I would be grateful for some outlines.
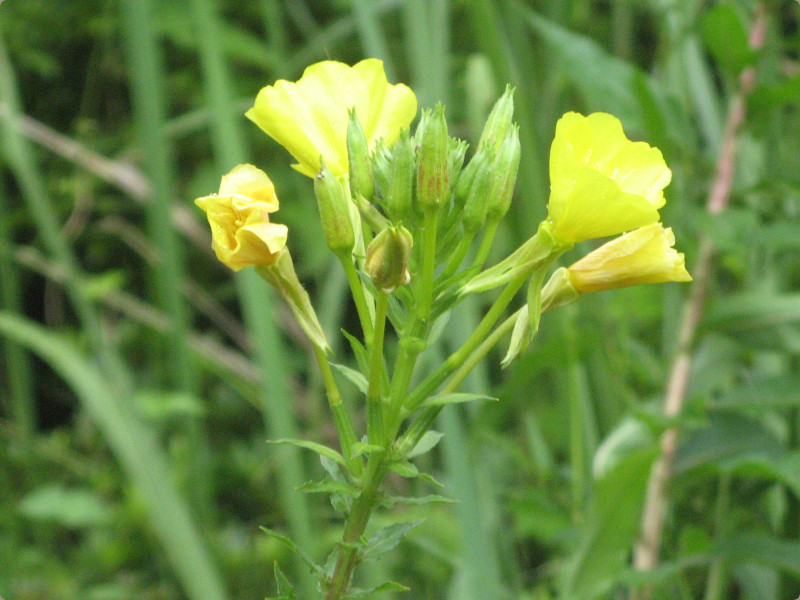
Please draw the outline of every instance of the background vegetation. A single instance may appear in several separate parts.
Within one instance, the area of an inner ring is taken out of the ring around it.
[[[793,0],[763,2],[678,0],[416,0],[104,1],[6,0],[0,7],[0,595],[9,600],[256,600],[273,593],[273,562],[304,582],[301,597],[312,598],[307,575],[285,548],[258,530],[264,525],[291,535],[310,555],[321,559],[340,533],[325,498],[303,495],[295,486],[322,475],[315,455],[265,444],[266,438],[334,439],[319,379],[285,309],[252,272],[234,276],[212,257],[206,225],[191,199],[216,190],[220,176],[238,162],[253,161],[276,181],[293,254],[332,340],[358,327],[342,275],[324,246],[309,182],[288,168],[289,156],[242,116],[260,87],[280,78],[296,79],[307,64],[327,57],[351,63],[369,55],[384,59],[391,82],[408,82],[424,107],[445,102],[452,131],[474,142],[487,110],[508,82],[513,83],[524,152],[515,204],[495,247],[495,259],[534,233],[546,204],[548,148],[557,118],[567,110],[611,112],[621,118],[629,135],[661,147],[674,174],[664,214],[697,281],[599,294],[546,316],[536,345],[506,372],[496,357],[468,382],[468,389],[495,394],[501,402],[444,411],[437,428],[447,435],[425,465],[458,503],[420,512],[401,508],[378,517],[385,522],[426,517],[387,561],[370,565],[363,579],[391,576],[414,589],[406,597],[468,600],[622,598],[787,600],[800,594],[800,175],[800,5]],[[649,475],[664,429],[678,428],[678,445],[663,493],[666,509],[657,568],[644,574],[631,567]],[[483,308],[478,301],[465,305],[440,344],[450,347],[466,334]],[[754,21],[764,26],[760,50],[747,46]]]

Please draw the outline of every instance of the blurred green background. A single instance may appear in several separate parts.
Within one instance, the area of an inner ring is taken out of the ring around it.
[[[708,269],[695,284],[652,286],[598,294],[545,316],[537,342],[509,370],[499,370],[499,353],[474,374],[465,389],[494,394],[501,402],[445,409],[436,428],[447,434],[436,452],[420,461],[446,488],[390,479],[401,493],[443,493],[459,503],[379,513],[377,523],[426,518],[388,558],[360,570],[360,584],[391,576],[414,590],[397,598],[468,600],[622,598],[644,586],[663,599],[787,600],[800,593],[800,139],[800,5],[794,0],[762,2],[767,27],[762,50],[752,52],[746,41],[757,2],[677,0],[282,0],[91,0],[77,1],[5,0],[0,7],[0,595],[7,600],[259,600],[272,593],[275,560],[300,584],[300,599],[314,597],[308,573],[284,547],[258,530],[263,525],[289,535],[316,560],[325,557],[341,530],[325,497],[300,493],[295,486],[323,477],[316,455],[266,444],[267,438],[300,437],[333,444],[335,438],[320,383],[302,336],[284,307],[252,272],[234,275],[214,259],[204,218],[191,200],[217,190],[220,176],[239,162],[254,162],[275,180],[294,258],[342,363],[351,360],[338,332],[359,330],[343,273],[324,247],[309,180],[289,169],[290,156],[242,116],[260,88],[279,78],[297,79],[306,65],[327,58],[353,63],[369,55],[383,59],[390,81],[410,84],[423,107],[444,101],[452,133],[474,142],[490,107],[508,81],[514,86],[523,152],[516,198],[493,251],[495,261],[533,234],[546,209],[548,149],[557,118],[566,110],[613,112],[631,136],[659,146],[674,174],[663,216],[693,270],[703,238],[716,249]],[[661,431],[674,424],[682,428],[656,571],[644,575],[630,568],[645,486]],[[739,137],[729,209],[712,217],[706,210],[728,112],[746,67],[757,75]],[[693,285],[708,287],[690,350],[690,379],[681,416],[665,420],[661,411],[682,317]],[[459,342],[480,315],[486,299],[462,306],[429,362]],[[565,257],[565,265],[591,248],[585,243]],[[358,403],[357,390],[341,382],[349,403]]]

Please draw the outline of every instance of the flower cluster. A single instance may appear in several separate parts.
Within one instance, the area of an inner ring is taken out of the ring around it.
[[[592,292],[647,283],[691,280],[671,230],[661,225],[659,212],[671,174],[659,149],[628,139],[613,115],[567,113],[558,121],[551,149],[548,213],[534,235],[506,258],[486,268],[497,228],[511,206],[521,153],[518,127],[513,120],[513,90],[509,87],[493,107],[471,160],[465,161],[467,143],[449,136],[444,105],[423,111],[412,134],[410,126],[417,116],[417,98],[407,86],[389,84],[380,61],[372,58],[351,66],[329,60],[308,67],[298,82],[279,81],[261,90],[247,116],[295,158],[294,169],[312,178],[326,245],[341,263],[347,277],[364,340],[348,335],[360,373],[348,368],[349,380],[358,382],[364,401],[366,433],[358,435],[328,361],[329,345],[309,297],[297,277],[287,243],[287,226],[269,221],[280,205],[268,175],[251,164],[239,165],[222,178],[219,192],[194,201],[208,216],[216,257],[234,271],[250,266],[282,295],[310,342],[321,371],[342,452],[315,443],[287,440],[324,455],[331,480],[315,489],[332,493],[332,504],[347,513],[345,532],[325,568],[318,567],[326,600],[346,598],[353,568],[374,550],[363,535],[370,514],[381,502],[379,487],[389,471],[413,478],[420,474],[408,459],[432,448],[439,437],[428,432],[443,404],[481,396],[455,393],[467,374],[509,331],[513,333],[504,366],[524,350],[536,334],[542,313]],[[468,295],[499,287],[504,289],[464,343],[437,368],[415,378],[418,357],[436,335],[442,318]],[[546,284],[545,277],[561,255],[580,241],[617,236],[572,265],[556,269]],[[499,325],[498,320],[525,283],[528,304]],[[389,322],[397,335],[394,360],[387,360],[384,343]]]

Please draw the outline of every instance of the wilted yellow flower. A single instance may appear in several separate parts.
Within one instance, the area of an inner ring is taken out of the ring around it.
[[[288,232],[286,225],[270,223],[268,214],[278,210],[279,203],[272,183],[266,173],[251,164],[240,164],[222,178],[219,193],[195,199],[195,203],[206,212],[212,233],[212,247],[220,261],[235,271],[249,266],[273,264],[286,243]]]
[[[282,80],[261,89],[252,108],[245,115],[291,153],[298,162],[294,167],[303,174],[313,177],[320,170],[320,155],[336,177],[348,174],[346,139],[349,109],[354,109],[370,146],[381,137],[390,145],[396,140],[401,130],[409,126],[417,112],[417,101],[413,92],[404,84],[388,85],[382,61],[375,59],[366,59],[351,67],[340,62],[324,61],[307,67],[301,79],[296,82]]]
[[[568,279],[578,293],[587,293],[648,283],[658,283],[670,281],[690,281],[691,277],[685,268],[684,255],[673,248],[675,241],[671,228],[665,229],[661,223],[653,223],[625,234],[601,246],[567,268]]]
[[[610,114],[596,113],[586,116],[571,112],[566,114],[558,121],[550,155],[550,173],[551,189],[548,207],[549,217],[555,235],[563,241],[575,243],[588,239],[613,235],[659,221],[658,209],[664,205],[663,189],[671,181],[671,172],[665,163],[661,151],[643,142],[632,142],[626,138],[619,120]]]

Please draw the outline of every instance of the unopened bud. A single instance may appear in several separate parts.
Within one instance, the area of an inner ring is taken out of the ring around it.
[[[480,138],[476,151],[496,149],[506,137],[511,127],[514,109],[513,98],[514,89],[507,85],[503,94],[498,100],[490,112]]]
[[[493,172],[493,180],[488,205],[488,219],[497,221],[502,218],[509,209],[517,176],[520,157],[520,146],[518,128],[515,124],[509,132],[499,149]]]
[[[323,231],[327,245],[333,251],[337,253],[345,251],[350,252],[354,245],[354,232],[350,217],[349,200],[342,185],[322,160],[320,172],[314,178],[314,190],[317,198]]]
[[[410,276],[407,267],[413,245],[413,238],[410,232],[403,226],[390,225],[378,234],[368,246],[365,265],[366,271],[377,288],[387,293],[391,293],[397,286],[409,284]]]
[[[417,185],[417,205],[423,212],[438,211],[446,198],[449,190],[449,140],[444,106],[439,103],[427,120],[422,136],[420,151]]]
[[[469,189],[462,216],[462,223],[465,231],[471,232],[475,232],[482,227],[485,223],[488,211],[490,195],[493,187],[493,183],[495,178],[494,167],[493,163],[488,162],[482,162],[475,176]]]
[[[360,194],[366,201],[371,201],[374,194],[374,183],[368,143],[362,128],[354,110],[350,110],[346,140],[349,165],[349,179],[351,194],[355,197]]]
[[[454,200],[457,206],[464,206],[469,196],[478,173],[489,160],[486,152],[477,152],[472,158],[465,168],[461,172],[455,186],[454,195]]]
[[[384,199],[385,208],[391,218],[396,221],[406,220],[410,216],[412,209],[412,197],[414,166],[414,160],[413,145],[407,130],[404,130],[393,147],[389,173],[388,190]]]

